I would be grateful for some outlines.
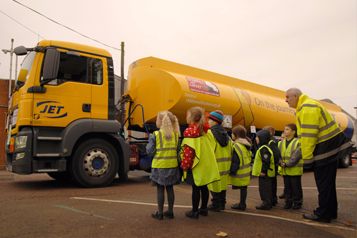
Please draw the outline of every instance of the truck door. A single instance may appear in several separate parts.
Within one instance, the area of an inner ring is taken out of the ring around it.
[[[91,79],[92,87],[92,102],[91,109],[92,115],[91,113],[93,119],[108,119],[108,104],[109,100],[108,89],[108,74],[107,59],[103,58],[89,58],[88,61],[88,71]]]
[[[43,86],[45,87],[44,93],[36,93],[34,96],[34,109],[33,122],[34,126],[65,127],[72,122],[79,119],[88,118],[92,118],[92,86],[94,85],[102,84],[103,72],[96,72],[96,69],[102,70],[100,59],[94,58],[86,54],[69,51],[61,51],[60,56],[60,62],[58,75],[56,79]]]

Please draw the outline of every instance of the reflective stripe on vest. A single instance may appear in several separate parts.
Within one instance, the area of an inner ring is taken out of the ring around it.
[[[263,148],[267,148],[271,155],[269,168],[267,172],[268,173],[268,177],[275,177],[275,170],[274,159],[274,155],[272,151],[267,145],[264,145],[260,147],[256,153],[253,166],[252,173],[253,176],[260,176],[262,169],[262,159],[260,153],[261,149]]]
[[[208,189],[213,192],[219,192],[223,190],[226,190],[228,185],[228,177],[230,170],[232,154],[232,144],[231,140],[229,140],[227,146],[223,147],[218,143],[213,134],[211,130],[209,130],[207,134],[207,135],[215,144],[215,156],[220,176],[220,180],[211,184],[208,185]]]
[[[242,144],[238,142],[236,142],[233,147],[240,159],[240,162],[238,170],[236,174],[231,176],[230,181],[231,179],[231,184],[237,186],[241,187],[242,186],[247,186],[250,184],[251,164],[251,152]]]
[[[296,112],[297,124],[297,130],[301,145],[302,157],[305,160],[312,160],[313,163],[313,152],[315,148],[316,144],[326,141],[332,138],[341,132],[341,131],[336,122],[329,112],[317,101],[310,98],[306,95],[300,95],[298,103]]]
[[[176,133],[172,133],[172,137],[171,140],[167,140],[165,136],[163,136],[163,132],[160,130],[154,132],[155,137],[156,141],[156,152],[152,162],[152,168],[174,168],[178,166],[177,153],[178,138],[178,134]]]
[[[232,152],[232,145],[230,141],[227,146],[223,147],[217,143],[215,151],[216,160],[217,162],[218,168],[220,172],[222,188],[226,189],[227,183],[227,176],[224,176],[229,174],[231,164]],[[222,177],[223,175],[223,179]]]
[[[219,172],[213,149],[215,147],[208,137],[207,134],[201,136],[196,138],[184,138],[181,144],[182,149],[185,145],[189,146],[195,150],[196,158],[195,156],[194,163],[192,169],[193,180],[195,185],[198,186],[208,185],[216,181],[220,180]],[[179,155],[183,156],[183,152]]]
[[[299,141],[297,138],[293,138],[292,140],[286,148],[286,139],[283,140],[278,146],[281,153],[282,159],[284,163],[288,163],[292,155],[295,151],[295,150],[300,149],[299,145]],[[299,163],[292,167],[281,168],[280,170],[282,175],[298,176],[303,174],[303,159],[299,159]]]

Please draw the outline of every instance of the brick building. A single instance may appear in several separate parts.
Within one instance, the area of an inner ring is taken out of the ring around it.
[[[8,103],[8,87],[9,81],[7,80],[1,80],[0,78],[0,170],[6,169],[5,168],[5,147],[6,139],[5,128],[6,118]]]

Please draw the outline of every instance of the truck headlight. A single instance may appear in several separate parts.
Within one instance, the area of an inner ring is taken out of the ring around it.
[[[17,121],[18,113],[18,109],[15,109],[12,114],[11,117],[11,121],[10,122],[12,127],[14,127],[16,125]]]
[[[25,152],[20,153],[16,154],[15,160],[23,159],[25,156]]]
[[[18,149],[25,148],[26,146],[27,140],[27,136],[17,136],[15,140],[15,150]]]

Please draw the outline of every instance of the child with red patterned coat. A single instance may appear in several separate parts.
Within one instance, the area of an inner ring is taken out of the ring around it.
[[[184,171],[184,178],[188,184],[192,184],[192,210],[185,213],[187,217],[197,219],[199,215],[206,216],[208,215],[207,204],[208,204],[209,194],[207,184],[219,180],[219,173],[217,164],[215,159],[214,150],[212,145],[204,130],[204,110],[199,107],[193,107],[187,111],[187,122],[189,126],[183,133],[184,137],[181,146],[182,150],[181,157],[182,158],[181,167]],[[199,210],[200,200],[201,202],[201,206]]]

